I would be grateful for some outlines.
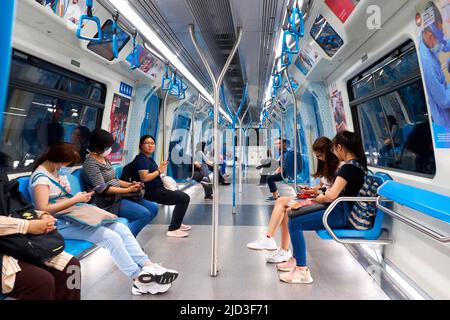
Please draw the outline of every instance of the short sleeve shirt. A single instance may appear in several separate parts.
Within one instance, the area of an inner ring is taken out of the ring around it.
[[[148,170],[149,174],[155,171],[159,168],[158,167],[155,161],[151,158],[143,154],[140,154],[135,157],[134,162],[134,167],[137,172],[138,175],[140,170]],[[145,181],[145,186],[147,192],[150,189],[161,187],[163,186],[162,180],[161,180],[160,176],[157,176],[154,180],[146,182]]]

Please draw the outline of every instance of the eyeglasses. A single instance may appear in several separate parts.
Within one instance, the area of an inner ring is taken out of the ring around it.
[[[141,144],[145,145],[155,145],[155,143],[153,142],[145,142]]]

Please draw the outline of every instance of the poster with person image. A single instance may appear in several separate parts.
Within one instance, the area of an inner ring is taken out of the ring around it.
[[[140,65],[139,69],[151,77],[151,78],[156,79],[157,75],[161,73],[165,65],[157,60],[150,52],[145,49],[142,45],[138,44],[136,47],[138,52],[138,60]],[[132,59],[131,52],[126,59],[131,65]]]
[[[123,157],[123,153],[125,142],[125,138],[128,116],[129,109],[130,103],[130,99],[117,94],[114,94],[110,115],[110,125],[109,129],[114,139],[114,143],[112,147],[112,151],[109,157],[110,161],[114,162],[118,162],[122,161]]]
[[[332,108],[335,124],[337,133],[348,130],[347,129],[347,124],[345,110],[342,96],[342,92],[338,90],[336,84],[332,84],[330,87],[330,97]]]
[[[436,148],[450,148],[450,0],[439,0],[431,1],[423,1],[417,6],[417,10],[415,18],[417,29],[419,49],[419,57],[421,64],[422,72],[429,109],[431,116]]]

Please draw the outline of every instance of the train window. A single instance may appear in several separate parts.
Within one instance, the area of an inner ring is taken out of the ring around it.
[[[409,42],[382,60],[382,64],[379,63],[369,69],[349,82],[349,89],[353,116],[362,137],[368,161],[371,166],[382,167],[432,177],[435,173],[435,160],[429,120],[417,56],[414,45]]]
[[[310,34],[320,46],[326,53],[329,57],[333,57],[339,49],[343,46],[344,42],[343,40],[331,26],[323,16],[319,15],[313,25],[311,29]]]
[[[34,162],[46,149],[50,145],[60,142],[70,142],[76,145],[83,158],[87,152],[87,141],[89,133],[99,124],[104,103],[106,88],[101,84],[35,58],[19,52],[14,52],[12,66],[21,72],[16,73],[12,72],[9,84],[7,101],[0,130],[1,137],[0,144],[0,152],[2,156],[8,158],[13,172],[24,171],[30,171]]]
[[[111,61],[114,59],[112,48],[112,38],[113,32],[112,28],[113,22],[110,18],[103,25],[101,29],[102,31],[102,41],[90,41],[87,46],[87,48],[95,53],[108,60]],[[130,36],[123,30],[119,26],[117,27],[118,47],[118,52],[120,52],[129,40]],[[97,38],[97,33],[93,38]]]

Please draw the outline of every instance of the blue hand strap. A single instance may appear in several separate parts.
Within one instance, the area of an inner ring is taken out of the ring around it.
[[[283,41],[282,45],[283,51],[284,52],[291,54],[298,54],[299,52],[299,38],[298,34],[294,33],[289,30],[285,30],[283,36]],[[295,45],[293,49],[290,49],[288,45],[287,44],[288,37],[290,37],[294,39]]]
[[[86,0],[87,10],[87,14],[84,14],[80,16],[77,29],[77,33],[76,34],[79,39],[90,41],[100,41],[103,39],[102,36],[102,32],[101,27],[100,20],[97,16],[93,16],[92,13],[93,0]],[[81,31],[83,24],[84,21],[92,21],[96,23],[97,27],[97,37],[92,38],[86,37],[81,35]]]
[[[131,53],[131,70],[134,70],[139,68],[140,67],[138,50],[137,47],[136,39],[137,35],[137,32],[134,32],[133,37],[133,49]]]
[[[112,38],[112,51],[115,59],[117,59],[119,54],[118,45],[117,27],[118,13],[117,14],[113,16],[113,22],[112,29],[113,33]]]
[[[171,88],[171,82],[172,84],[171,77],[169,75],[169,66],[170,65],[166,64],[165,73],[162,79],[162,85],[161,89],[165,91],[170,90]]]

